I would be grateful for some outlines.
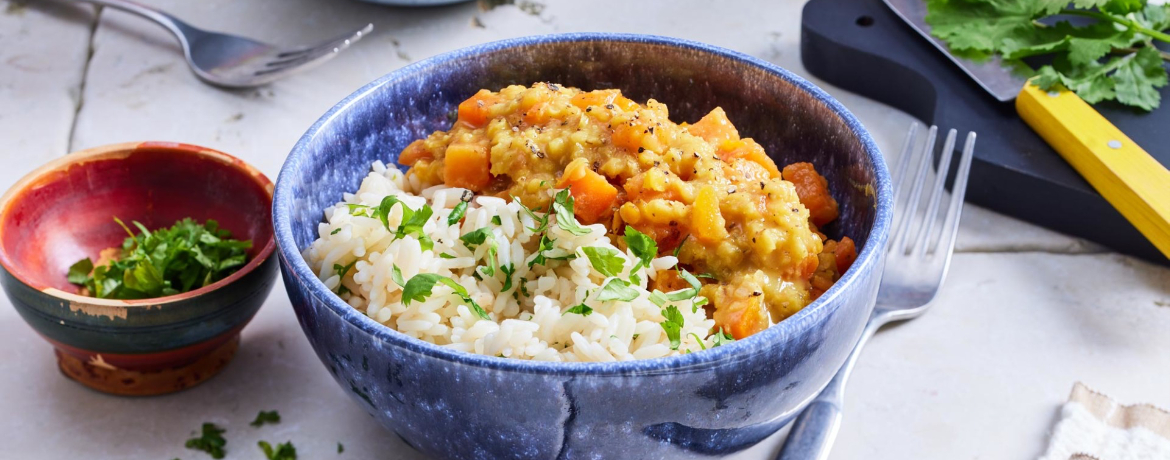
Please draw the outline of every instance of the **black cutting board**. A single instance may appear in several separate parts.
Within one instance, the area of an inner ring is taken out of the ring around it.
[[[879,0],[810,0],[803,9],[801,49],[803,63],[809,72],[829,83],[895,107],[943,130],[976,131],[978,137],[967,198],[971,202],[1054,230],[1093,241],[1123,253],[1134,255],[1163,265],[1170,262],[1026,124],[1019,117],[1012,102],[999,103]],[[1170,149],[1165,144],[1170,138],[1170,86],[1161,88],[1163,107],[1147,114],[1113,103],[1100,103],[1094,107],[1161,163],[1170,165]]]

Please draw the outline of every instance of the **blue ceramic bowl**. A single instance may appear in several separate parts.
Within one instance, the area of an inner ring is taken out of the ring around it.
[[[891,214],[891,186],[882,157],[865,129],[842,105],[810,83],[772,64],[727,49],[665,37],[607,34],[566,34],[515,39],[485,44],[430,58],[386,75],[352,94],[321,117],[293,148],[278,178],[273,211],[280,261],[286,287],[302,327],[317,354],[341,386],[382,425],[425,454],[449,459],[559,458],[688,458],[724,454],[747,448],[780,429],[828,383],[857,340],[874,302]],[[694,121],[716,106],[724,107],[742,135],[758,140],[780,164],[810,160],[826,177],[841,209],[841,219],[823,230],[835,236],[850,235],[861,247],[857,261],[832,288],[804,310],[765,331],[733,344],[690,355],[616,363],[543,363],[467,354],[416,340],[376,323],[340,300],[317,279],[300,254],[315,238],[326,207],[340,200],[342,192],[355,190],[375,159],[391,164],[410,141],[451,126],[450,111],[479,89],[548,81],[589,89],[616,87],[635,100],[654,98],[669,105],[673,119]]]

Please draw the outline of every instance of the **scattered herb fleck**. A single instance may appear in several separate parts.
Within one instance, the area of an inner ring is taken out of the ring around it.
[[[583,303],[582,303],[568,309],[565,314],[573,313],[571,314],[578,314],[582,316],[589,316],[593,311],[593,309]]]
[[[596,299],[600,301],[618,300],[623,301],[630,301],[638,297],[638,292],[632,288],[629,282],[615,277],[609,279],[602,287]]]
[[[258,445],[265,455],[268,460],[297,460],[297,455],[296,450],[290,441],[278,444],[274,449],[268,442],[261,440]]]
[[[672,305],[665,308],[663,312],[665,319],[661,324],[670,342],[670,346],[672,350],[677,350],[681,343],[680,331],[684,324],[684,319],[680,311]]]
[[[281,420],[280,414],[274,410],[272,411],[260,411],[250,425],[254,427],[259,427],[266,423],[271,424],[278,424]]]
[[[226,442],[222,435],[226,431],[212,423],[203,423],[201,429],[201,437],[188,439],[185,444],[188,449],[199,450],[207,453],[214,459],[224,459]]]
[[[436,274],[422,273],[415,276],[408,281],[403,288],[402,302],[408,307],[411,301],[425,301],[427,297],[432,295],[434,285],[441,282],[451,288],[464,302],[470,306],[473,313],[482,319],[491,320],[490,316],[470,296],[466,288],[448,277]]]
[[[468,206],[468,202],[464,201],[460,201],[453,209],[449,215],[447,219],[448,225],[454,225],[458,223],[464,216],[466,212]]]

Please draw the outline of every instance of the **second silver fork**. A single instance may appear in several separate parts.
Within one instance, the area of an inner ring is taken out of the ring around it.
[[[937,220],[958,131],[951,129],[945,140],[936,176],[928,186],[928,177],[937,136],[937,127],[932,126],[922,149],[914,151],[918,127],[916,123],[911,126],[894,174],[898,185],[895,206],[895,216],[887,250],[885,267],[875,307],[859,341],[834,378],[795,420],[778,460],[823,460],[827,458],[841,424],[845,385],[865,343],[882,326],[890,322],[911,319],[924,313],[940,287],[947,273],[960,218],[976,137],[974,131],[967,135],[951,190],[951,196],[943,222]],[[927,197],[922,194],[925,187],[929,187]]]

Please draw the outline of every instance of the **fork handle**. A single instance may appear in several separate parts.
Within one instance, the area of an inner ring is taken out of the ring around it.
[[[187,34],[198,33],[197,29],[174,17],[164,12],[149,6],[128,0],[71,0],[74,2],[82,2],[111,7],[117,9],[132,13],[151,20],[161,25],[167,29],[173,34],[182,42],[185,48],[187,44]]]
[[[864,345],[882,324],[889,318],[876,313],[871,316],[854,348],[834,377],[821,392],[794,421],[780,453],[776,460],[827,460],[841,424],[845,385]]]

